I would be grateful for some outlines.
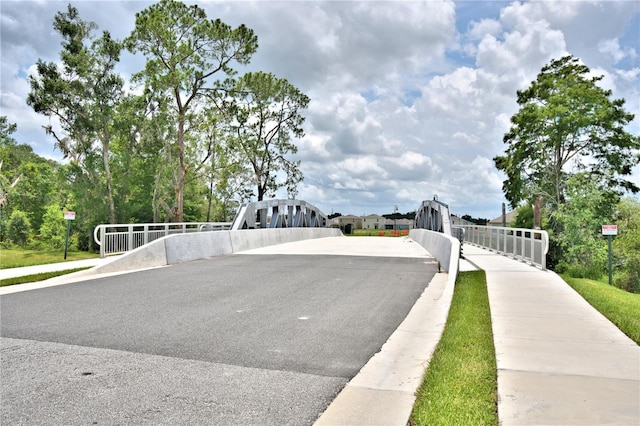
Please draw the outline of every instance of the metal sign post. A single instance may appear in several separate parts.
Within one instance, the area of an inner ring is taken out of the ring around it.
[[[70,233],[70,224],[72,220],[76,220],[75,219],[76,212],[64,212],[64,218],[67,222],[66,235],[65,246],[64,257],[65,261],[67,259],[68,245]]]
[[[608,272],[609,280],[608,278],[609,285],[612,285],[612,240],[613,236],[617,235],[618,233],[617,225],[602,225],[602,235],[607,236],[608,240]]]

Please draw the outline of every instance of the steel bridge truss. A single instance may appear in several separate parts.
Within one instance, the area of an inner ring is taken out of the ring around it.
[[[312,227],[326,227],[328,223],[328,217],[316,207],[301,200],[279,199],[245,203],[241,205],[231,226],[231,230],[275,228]]]
[[[434,197],[434,200],[424,200],[416,212],[415,221],[415,227],[443,233],[452,236],[452,231],[450,214],[448,205],[441,202]]]

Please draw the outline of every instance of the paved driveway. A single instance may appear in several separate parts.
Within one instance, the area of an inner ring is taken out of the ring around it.
[[[237,254],[152,270],[2,296],[0,300],[2,346],[1,391],[2,403],[0,424],[221,424],[300,425],[312,423],[341,389],[382,345],[398,326],[438,269],[430,257],[378,257],[323,255]]]

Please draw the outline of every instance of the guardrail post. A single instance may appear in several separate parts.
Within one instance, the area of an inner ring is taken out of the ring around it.
[[[106,232],[105,227],[101,226],[99,232],[100,238],[99,236],[100,242],[100,258],[106,258],[105,237]]]
[[[126,228],[128,228],[127,239],[127,251],[133,250],[134,245],[134,241],[133,236],[134,236],[133,229],[133,225],[131,224]]]

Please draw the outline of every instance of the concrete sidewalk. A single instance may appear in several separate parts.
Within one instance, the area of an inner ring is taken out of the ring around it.
[[[600,425],[605,424],[640,425],[640,347],[589,304],[557,275],[482,249],[465,244],[463,251],[466,259],[486,271],[498,372],[498,414],[502,425]]]
[[[0,283],[4,280],[12,278],[29,276],[43,273],[64,271],[79,268],[91,268],[76,272],[62,275],[44,280],[21,284],[17,285],[5,286],[0,287],[0,295],[2,295],[54,286],[99,277],[95,272],[94,267],[106,264],[114,259],[115,257],[101,259],[97,258],[89,259],[23,267],[4,269],[0,269]]]
[[[68,261],[56,263],[30,266],[24,267],[4,269],[0,269],[0,280],[38,274],[42,273],[55,272],[79,268],[88,268],[103,264],[111,259],[107,259],[94,258],[75,261]]]

